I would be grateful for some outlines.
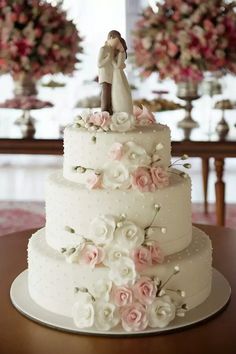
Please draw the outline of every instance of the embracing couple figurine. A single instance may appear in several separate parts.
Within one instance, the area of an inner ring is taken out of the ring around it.
[[[125,61],[127,57],[127,48],[126,43],[119,32],[115,30],[111,30],[108,34],[107,40],[104,46],[100,49],[98,61],[99,75],[99,82],[102,86],[101,101],[101,111],[107,111],[111,114],[118,112],[124,112],[132,114],[133,108],[131,93],[130,87],[124,72],[125,65]]]

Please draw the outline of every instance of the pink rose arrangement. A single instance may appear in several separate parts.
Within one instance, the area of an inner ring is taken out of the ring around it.
[[[95,125],[96,126],[103,128],[107,128],[111,122],[111,118],[109,112],[105,111],[101,112],[97,112],[91,115],[89,119],[89,123],[91,123]]]
[[[132,175],[132,184],[134,188],[136,188],[142,192],[152,192],[156,190],[157,189],[161,189],[169,185],[169,177],[167,172],[163,167],[157,166],[155,167],[150,167],[152,168],[144,167],[138,167],[134,172]]]
[[[141,276],[135,283],[132,287],[128,287],[122,286],[119,287],[113,286],[111,293],[111,301],[118,307],[121,316],[121,320],[123,328],[127,331],[139,331],[143,330],[147,327],[148,323],[148,309],[150,305],[154,302],[158,295],[158,289],[157,285],[154,280],[146,276]]]
[[[111,148],[109,152],[109,158],[112,160],[121,160],[121,159],[123,155],[123,144],[119,143],[114,143]]]
[[[98,264],[99,264],[103,261],[105,253],[104,252],[103,248],[95,246],[96,245],[90,244],[86,244],[82,250],[80,256],[81,263],[86,264],[92,267],[93,268]]]
[[[143,77],[147,77],[154,72],[158,72],[160,79],[171,78],[177,82],[190,80],[195,81],[201,81],[206,70],[211,72],[227,70],[235,74],[236,72],[235,50],[236,44],[236,20],[235,3],[222,0],[211,1],[191,0],[187,1],[183,0],[168,0],[157,3],[158,11],[154,12],[151,7],[145,8],[140,19],[138,21],[134,33],[134,48],[137,66],[141,68]]]
[[[134,295],[137,300],[144,305],[150,305],[154,300],[156,296],[157,292],[157,287],[154,281],[147,277],[142,276],[138,281],[137,281],[133,287],[133,289]]]
[[[109,130],[110,126],[112,122],[112,116],[106,111],[92,113],[92,110],[90,114],[89,112],[86,117],[86,123],[90,123],[89,124],[103,129],[104,130]],[[150,111],[144,106],[141,108],[137,106],[133,106],[133,115],[135,119],[135,125],[138,126],[143,126],[153,124],[155,123],[155,118],[152,112]]]
[[[146,245],[142,245],[134,249],[132,253],[132,257],[134,261],[136,270],[140,272],[153,265],[163,263],[164,259],[164,255],[157,241],[152,241]]]
[[[154,184],[157,188],[157,189],[161,189],[168,186],[169,184],[169,177],[167,173],[162,167],[157,166],[155,167],[151,167],[150,171],[152,179],[152,180]]]
[[[141,107],[135,105],[134,107],[133,105],[133,113],[136,119],[136,121],[137,125],[141,126],[153,124],[155,123],[155,119],[154,114],[150,111],[144,106],[142,104],[142,108],[139,108]]]
[[[155,185],[153,182],[152,177],[150,173],[150,169],[146,167],[138,167],[134,172],[132,175],[132,185],[135,189],[136,188],[142,192],[152,192],[156,190]]]
[[[164,255],[160,247],[158,242],[157,241],[153,241],[147,245],[148,248],[151,254],[152,264],[159,264],[163,263],[164,259]]]
[[[88,178],[87,181],[87,187],[90,189],[98,189],[102,188],[102,176],[101,174],[97,174],[94,172],[92,172]]]
[[[121,317],[122,325],[125,330],[129,332],[132,331],[138,331],[143,330],[147,327],[148,323],[147,313],[146,308],[145,306],[137,302],[127,306],[123,309],[121,313]]]
[[[133,293],[131,289],[127,287],[123,286],[121,287],[114,287],[112,290],[112,299],[115,305],[119,307],[130,305],[133,301]]]
[[[140,247],[135,248],[133,252],[133,258],[135,265],[136,270],[139,271],[139,272],[152,265],[152,258],[151,253],[149,249],[143,246],[138,246]]]
[[[53,74],[57,73],[70,74],[75,70],[75,66],[79,61],[77,54],[82,53],[82,47],[80,46],[81,38],[75,26],[72,21],[67,20],[66,13],[62,10],[60,5],[53,6],[45,1],[35,0],[28,0],[10,1],[0,0],[0,49],[1,53],[0,70],[3,73],[8,72],[12,74],[14,79],[19,79],[23,72],[32,76],[36,80],[47,74]]]

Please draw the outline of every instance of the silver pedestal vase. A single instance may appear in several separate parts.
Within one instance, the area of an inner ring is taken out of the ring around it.
[[[35,119],[31,116],[30,111],[31,110],[23,110],[23,113],[15,122],[16,125],[19,125],[22,135],[23,138],[33,138],[35,134],[36,131],[35,126]]]
[[[177,97],[181,99],[186,101],[185,109],[186,113],[184,119],[179,122],[178,123],[178,127],[185,128],[195,128],[199,126],[198,122],[197,122],[192,118],[191,113],[193,107],[192,102],[192,101],[197,99],[200,98],[199,92],[198,89],[198,83],[189,81],[185,82],[181,82],[177,83]]]
[[[24,97],[31,96],[36,96],[38,92],[36,86],[36,80],[28,73],[21,73],[18,78],[14,80],[14,93],[15,97],[22,96],[26,96]]]
[[[38,92],[36,87],[37,81],[28,73],[24,73],[26,72],[20,74],[18,78],[14,80],[14,94],[15,98],[20,97],[27,97],[36,96]],[[34,135],[36,131],[35,126],[35,120],[30,114],[30,110],[24,110],[23,108],[23,113],[15,122],[16,125],[19,125],[20,128],[22,133],[22,136],[26,138],[32,138]]]
[[[229,126],[226,120],[225,121],[225,117],[224,113],[225,111],[226,110],[222,109],[222,116],[216,127],[216,132],[220,135],[227,135],[229,131]]]

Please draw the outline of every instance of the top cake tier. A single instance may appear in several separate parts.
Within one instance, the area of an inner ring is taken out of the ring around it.
[[[65,128],[64,137],[64,156],[63,175],[68,180],[82,184],[87,184],[87,186],[92,188],[95,183],[101,183],[94,177],[102,173],[109,178],[103,178],[104,188],[118,189],[116,188],[126,189],[130,182],[126,173],[132,173],[135,169],[145,166],[160,166],[167,169],[170,164],[171,152],[170,129],[165,125],[155,123],[148,126],[140,126],[133,130],[122,132],[115,132],[111,131],[107,132],[101,131],[91,132],[84,128],[74,125],[70,125]],[[114,176],[109,175],[114,172]],[[111,180],[114,182],[112,185]]]

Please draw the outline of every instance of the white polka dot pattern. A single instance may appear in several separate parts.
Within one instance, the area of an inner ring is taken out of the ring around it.
[[[32,297],[39,305],[53,312],[67,316],[71,316],[71,310],[75,300],[74,291],[74,287],[83,287],[91,289],[94,283],[99,279],[108,279],[108,269],[104,266],[99,266],[94,269],[75,263],[67,263],[62,255],[47,244],[45,238],[45,231],[42,229],[34,234],[30,240],[28,248],[29,276],[29,290]],[[163,264],[148,268],[143,274],[150,276],[156,276],[164,282],[172,272],[175,266],[179,266],[180,272],[172,278],[168,285],[168,288],[185,290],[186,296],[184,300],[190,309],[197,306],[207,298],[211,289],[211,273],[212,251],[210,239],[204,232],[194,227],[193,230],[193,239],[190,245],[186,249],[182,251],[167,257]],[[196,245],[198,249],[196,252]]]
[[[154,152],[154,151],[157,144],[162,143],[163,148],[157,152],[161,160],[158,164],[166,168],[170,163],[171,154],[170,135],[170,130],[167,126],[159,124],[155,124],[155,129],[151,126],[140,127],[133,131],[126,132],[122,134],[115,132],[110,132],[106,134],[102,132],[93,133],[83,128],[76,128],[71,125],[66,128],[64,134],[64,155],[63,174],[66,179],[79,183],[86,184],[87,173],[83,174],[76,172],[73,167],[78,166],[82,166],[86,168],[101,169],[108,162],[108,153],[113,144],[117,142],[121,143],[134,142],[144,148],[149,156]],[[96,142],[95,144],[92,138],[96,135]]]
[[[95,217],[108,214],[118,217],[125,212],[127,218],[142,228],[149,227],[155,213],[154,205],[158,203],[161,207],[154,224],[156,227],[152,238],[159,242],[163,252],[167,255],[179,251],[188,246],[191,241],[191,232],[192,228],[191,219],[191,201],[190,197],[191,189],[191,183],[190,178],[183,178],[175,174],[170,173],[170,186],[154,192],[146,192],[142,193],[135,190],[130,190],[123,192],[116,190],[89,190],[84,186],[65,180],[60,172],[56,172],[49,177],[46,189],[46,239],[49,245],[57,250],[63,247],[72,246],[76,244],[76,235],[65,231],[65,226],[73,227],[78,234],[86,236],[88,232],[90,224]],[[166,228],[166,233],[162,232],[161,228]]]

